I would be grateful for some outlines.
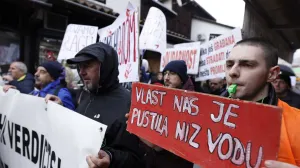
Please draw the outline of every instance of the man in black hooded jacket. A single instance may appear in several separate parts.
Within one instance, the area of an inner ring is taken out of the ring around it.
[[[91,156],[87,157],[87,161],[90,167],[96,166],[105,168],[142,167],[140,164],[139,140],[136,136],[132,135],[125,131],[126,123],[125,114],[129,112],[131,99],[130,94],[126,89],[119,84],[118,75],[119,75],[118,66],[118,56],[115,50],[110,46],[100,42],[100,43],[93,44],[84,48],[76,54],[75,58],[67,60],[67,64],[77,64],[79,74],[85,86],[83,90],[79,92],[78,101],[77,112],[85,116],[102,123],[108,126],[107,132],[101,149],[97,157]],[[99,162],[95,166],[92,161],[98,159]],[[53,97],[49,99],[56,102],[58,97]]]

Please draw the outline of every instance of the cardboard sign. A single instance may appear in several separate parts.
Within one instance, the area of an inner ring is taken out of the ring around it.
[[[167,29],[166,22],[166,18],[163,12],[157,8],[153,7],[151,7],[149,11],[144,25],[140,36],[140,41],[139,46],[141,50],[148,50],[158,52],[162,54],[160,55],[164,55],[166,51],[166,47],[167,43],[166,38],[167,37],[166,32],[166,27]]]
[[[201,43],[199,42],[191,42],[189,43],[182,43],[174,45],[174,48],[191,47],[196,48],[200,48]]]
[[[98,27],[85,25],[71,24],[70,23],[67,27],[63,40],[58,56],[59,61],[67,59],[74,58],[77,53],[83,48],[96,42],[97,36]]]
[[[201,45],[200,48],[200,59],[199,70],[196,78],[194,79],[197,81],[202,81],[215,78],[224,78],[225,76],[226,61],[233,47],[238,41],[242,40],[241,30],[237,28],[233,30],[226,34],[220,36],[208,42]]]
[[[134,83],[132,87],[132,101],[127,130],[132,133],[169,151],[187,160],[199,165],[201,168],[212,167],[248,167],[246,168],[262,167],[264,160],[276,160],[279,145],[282,109],[276,107],[265,105],[259,105],[255,103],[233,100],[225,98],[180,90],[170,89],[153,85]]]
[[[163,71],[164,67],[171,61],[176,60],[183,60],[186,62],[187,68],[187,73],[190,74],[197,74],[198,70],[199,63],[200,47],[192,46],[194,47],[186,47],[170,48],[166,50],[166,54],[161,56],[160,67],[160,71]]]
[[[52,102],[46,104],[44,98],[37,97],[18,93],[17,92],[3,93],[0,87],[0,146],[0,167],[19,168],[75,168],[85,168],[88,166],[86,162],[86,156],[91,155],[97,155],[102,143],[106,130],[106,126]]]
[[[100,41],[111,46],[116,50],[118,54],[119,66],[119,80],[121,83],[128,82],[132,82],[139,81],[139,50],[138,46],[139,30],[139,23],[138,21],[139,17],[138,13],[138,9],[129,2],[128,6],[125,12],[118,17],[112,25],[106,27],[99,30],[98,33],[100,37]]]

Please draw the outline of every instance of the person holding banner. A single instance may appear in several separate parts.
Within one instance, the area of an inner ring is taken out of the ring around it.
[[[110,46],[101,42],[87,46],[76,54],[75,58],[66,60],[68,64],[73,64],[77,65],[79,74],[81,79],[84,84],[84,89],[79,92],[78,99],[78,105],[76,111],[85,116],[108,126],[107,130],[101,150],[99,152],[98,156],[88,156],[86,159],[90,168],[100,167],[98,168],[106,168],[141,167],[140,155],[138,146],[139,140],[136,136],[129,134],[126,130],[126,123],[125,114],[129,112],[131,100],[130,92],[120,85],[118,77],[119,73],[118,66],[118,56],[116,51]],[[53,96],[46,98],[55,102],[60,102],[60,98],[52,95]]]
[[[74,110],[75,108],[74,104],[73,103],[72,97],[69,91],[66,87],[66,84],[64,75],[62,76],[63,71],[64,73],[64,69],[63,67],[59,62],[55,61],[50,61],[43,63],[39,66],[35,75],[36,82],[35,83],[39,90],[34,90],[29,94],[36,96],[42,97],[46,97],[46,100],[52,96],[50,95],[54,95],[60,98],[60,99],[57,103],[69,109]]]
[[[276,93],[271,83],[276,79],[280,72],[280,68],[277,64],[279,54],[276,48],[269,42],[258,38],[252,38],[248,39],[245,39],[237,43],[232,50],[226,62],[226,78],[228,86],[235,89],[230,89],[222,94],[222,96],[238,99],[250,101],[277,106],[283,109],[281,130],[280,145],[278,156],[278,162],[272,161],[266,161],[265,166],[269,168],[294,168],[294,165],[300,166],[300,130],[298,126],[300,122],[300,110],[293,108],[276,97]]]

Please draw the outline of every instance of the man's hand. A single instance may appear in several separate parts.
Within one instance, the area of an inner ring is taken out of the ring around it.
[[[164,150],[160,147],[144,139],[140,137],[138,138],[145,144],[151,148],[152,148],[156,151],[160,151]],[[126,123],[128,123],[129,114],[127,113],[125,116],[127,119]]]
[[[16,89],[16,87],[11,85],[7,85],[3,86],[3,91],[6,92],[10,89]]]
[[[11,82],[13,80],[12,76],[8,75],[4,75],[6,76],[3,76],[3,80]]]
[[[300,168],[294,165],[288,164],[283,162],[275,161],[268,160],[264,162],[266,163],[265,164],[266,168]]]
[[[64,105],[63,104],[60,98],[54,95],[48,94],[47,94],[45,98],[46,103],[48,103],[48,101],[52,101],[60,105]]]
[[[98,157],[92,156],[87,156],[86,160],[88,164],[89,168],[108,168],[110,164],[110,159],[109,155],[105,152],[106,151],[100,150],[98,154]]]

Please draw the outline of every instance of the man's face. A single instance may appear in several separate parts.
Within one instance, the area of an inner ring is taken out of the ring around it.
[[[176,73],[168,71],[165,71],[164,74],[164,84],[166,87],[173,88],[181,88],[182,84],[182,82],[180,78]]]
[[[237,84],[237,92],[231,97],[244,100],[255,101],[260,97],[262,93],[266,86],[266,84],[272,77],[273,81],[276,78],[277,74],[273,73],[273,69],[268,69],[267,66],[263,51],[260,47],[245,45],[240,45],[233,48],[231,52],[229,57],[226,62],[226,78],[228,86],[232,84]]]
[[[91,60],[89,61],[83,62],[78,65],[79,67],[79,73],[82,78],[83,81],[88,90],[94,90],[98,88],[99,87],[100,75],[100,66],[101,66],[99,61],[95,60]]]
[[[163,81],[163,75],[160,71],[157,75],[157,79],[161,81],[162,79]]]
[[[289,87],[287,83],[282,79],[276,79],[276,80],[272,82],[273,87],[275,88],[275,92],[278,94],[282,94],[286,93],[289,89]]]
[[[213,91],[214,92],[223,88],[223,79],[219,78],[214,78],[216,79],[211,79],[209,83],[209,84],[211,91]]]
[[[18,69],[16,63],[12,63],[10,66],[9,70],[7,70],[11,73],[11,77],[12,76],[14,80],[17,80],[24,75],[24,71],[23,73],[19,68]]]
[[[54,80],[50,75],[45,68],[40,66],[40,68],[39,66],[35,74],[35,84],[40,87],[42,88],[46,86],[50,83],[54,81]]]

